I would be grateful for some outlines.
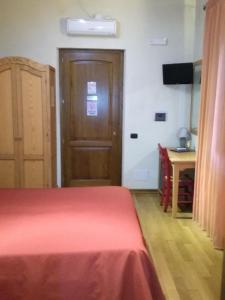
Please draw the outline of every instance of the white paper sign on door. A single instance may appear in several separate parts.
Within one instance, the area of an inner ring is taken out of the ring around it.
[[[96,95],[88,95],[87,97],[87,101],[98,101],[98,96]]]
[[[96,82],[94,82],[90,81],[92,82],[87,82],[87,94],[89,95],[96,94],[97,91]]]
[[[97,102],[95,101],[87,101],[87,116],[96,116],[98,115],[97,106]]]

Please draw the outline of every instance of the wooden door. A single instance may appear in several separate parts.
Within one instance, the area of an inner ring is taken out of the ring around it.
[[[0,188],[4,187],[7,188],[19,187],[19,177],[16,175],[18,171],[17,148],[18,131],[17,128],[17,116],[16,109],[17,111],[16,92],[16,80],[15,76],[14,67],[7,63],[0,66]]]
[[[87,186],[110,185],[121,185],[121,129],[123,74],[123,51],[115,50],[88,50],[60,49],[61,85],[62,103],[61,107],[62,129],[62,174],[63,186]]]

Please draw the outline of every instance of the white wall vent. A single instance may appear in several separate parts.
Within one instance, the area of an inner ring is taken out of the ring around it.
[[[69,19],[71,18],[67,19],[67,34],[72,35],[89,35],[110,36],[116,36],[117,32],[117,24],[116,20],[109,20],[105,19],[101,20],[91,19]]]

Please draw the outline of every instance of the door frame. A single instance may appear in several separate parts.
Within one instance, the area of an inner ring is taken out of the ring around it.
[[[63,160],[64,148],[64,142],[63,138],[65,129],[63,125],[64,123],[64,115],[63,111],[64,97],[64,93],[63,86],[64,88],[62,73],[63,75],[63,53],[73,51],[79,51],[79,50],[83,51],[110,52],[116,52],[120,53],[121,64],[120,65],[120,75],[119,98],[119,121],[118,128],[119,132],[117,133],[118,137],[118,152],[120,164],[120,169],[119,167],[120,172],[119,176],[120,180],[120,186],[122,183],[122,162],[123,156],[122,158],[123,136],[123,99],[124,77],[124,63],[125,49],[113,49],[91,48],[58,48],[59,66],[59,99],[60,103],[59,107],[60,111],[60,141],[61,153],[60,157],[61,167],[61,187],[65,187],[64,172],[64,168],[65,168]]]

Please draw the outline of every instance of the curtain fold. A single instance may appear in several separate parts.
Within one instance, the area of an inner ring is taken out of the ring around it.
[[[199,135],[197,155],[195,191],[194,210],[194,218],[208,234],[212,239],[215,247],[224,249],[225,223],[225,0],[212,0],[207,3],[204,43],[203,63],[202,68],[201,101],[199,128]]]

